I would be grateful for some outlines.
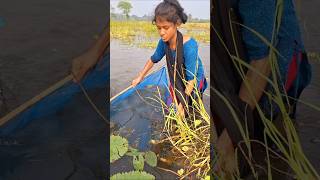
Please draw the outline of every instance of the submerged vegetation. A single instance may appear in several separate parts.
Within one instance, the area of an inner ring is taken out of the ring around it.
[[[143,48],[155,48],[158,42],[159,36],[158,32],[155,25],[154,25],[149,21],[116,21],[112,20],[110,24],[111,29],[110,34],[112,39],[117,39],[131,46],[135,46]],[[181,30],[201,43],[210,43],[210,23],[187,23],[181,26]]]

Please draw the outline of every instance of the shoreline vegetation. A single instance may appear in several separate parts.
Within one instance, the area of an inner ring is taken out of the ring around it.
[[[159,35],[156,28],[151,21],[145,21],[129,20],[127,21],[113,20],[110,22],[111,34],[110,33],[111,39],[117,39],[130,46],[134,46],[142,48],[156,48],[159,39]],[[204,44],[210,44],[210,26],[209,22],[191,22],[181,25],[180,29],[183,33],[187,34],[192,37],[198,42]]]

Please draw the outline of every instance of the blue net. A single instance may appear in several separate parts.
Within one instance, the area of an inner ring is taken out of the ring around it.
[[[110,119],[114,126],[111,130],[113,134],[122,136],[128,139],[130,147],[136,148],[141,152],[145,152],[151,150],[153,151],[159,148],[153,146],[149,143],[151,139],[158,140],[162,139],[161,133],[164,126],[164,120],[161,102],[164,103],[169,99],[168,83],[166,69],[164,67],[159,70],[146,77],[145,79],[134,88],[132,88],[124,92],[115,98],[110,103]],[[131,156],[125,156],[120,159],[112,163],[110,167],[110,173],[111,175],[122,172],[132,171],[133,169]],[[153,168],[145,164],[144,169],[145,171],[154,175],[158,179],[176,179],[177,177],[165,171],[160,170],[156,168]]]
[[[101,179],[105,179],[107,171],[107,130],[108,126],[104,120],[98,115],[81,90],[80,86],[72,82],[68,82],[60,88],[22,112],[0,127],[0,179]],[[105,115],[107,115],[107,92],[106,90],[109,78],[109,58],[107,55],[86,77],[81,83],[99,110]]]
[[[148,150],[150,148],[149,143],[150,139],[155,139],[159,136],[163,123],[163,116],[161,104],[161,101],[165,102],[169,94],[167,89],[168,89],[167,73],[165,67],[164,67],[159,70],[146,77],[142,82],[137,85],[137,86],[126,91],[111,101],[110,108],[110,116],[111,122],[115,123],[115,131],[120,135],[126,137],[129,141],[130,145],[142,151]]]

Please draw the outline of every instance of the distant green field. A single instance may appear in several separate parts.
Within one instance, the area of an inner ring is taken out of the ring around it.
[[[149,21],[111,21],[111,38],[117,39],[122,41],[127,44],[144,48],[155,48],[159,39],[159,35],[155,25],[154,25]],[[188,35],[194,38],[199,42],[209,44],[210,42],[210,29],[209,31],[210,23],[188,23],[181,26],[182,30]]]

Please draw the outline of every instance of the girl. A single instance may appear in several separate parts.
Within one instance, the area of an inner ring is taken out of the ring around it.
[[[182,24],[186,23],[187,19],[187,15],[185,14],[183,9],[177,0],[165,0],[156,7],[154,18],[152,23],[156,25],[161,38],[159,41],[155,52],[146,63],[143,69],[136,78],[132,81],[132,85],[135,86],[140,82],[141,82],[149,70],[153,67],[154,63],[159,62],[166,54],[167,65],[170,81],[170,94],[174,101],[178,106],[178,111],[180,115],[184,115],[184,112],[190,103],[190,98],[188,98],[192,93],[196,85],[201,95],[205,89],[207,85],[204,74],[204,71],[201,60],[198,56],[198,48],[197,43],[194,39],[182,34],[178,31],[178,27]],[[188,104],[185,103],[185,99],[186,101]]]

